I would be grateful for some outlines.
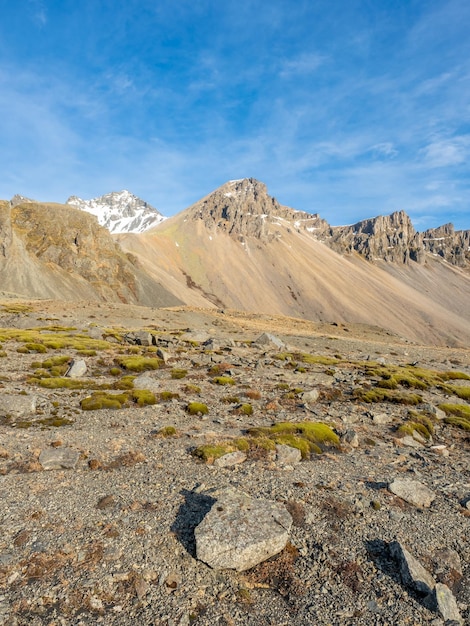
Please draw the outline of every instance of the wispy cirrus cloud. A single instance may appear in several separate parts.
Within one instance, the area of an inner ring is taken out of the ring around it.
[[[279,74],[281,78],[291,78],[296,76],[310,74],[314,72],[323,65],[328,62],[329,58],[328,56],[316,53],[304,53],[292,58],[281,61],[279,68]]]
[[[442,168],[459,165],[469,161],[470,155],[470,135],[464,135],[446,139],[438,139],[434,140],[424,147],[420,152],[427,166],[434,168]]]
[[[30,16],[33,21],[38,27],[42,28],[46,26],[48,22],[48,16],[46,8],[42,0],[28,0],[30,7]]]

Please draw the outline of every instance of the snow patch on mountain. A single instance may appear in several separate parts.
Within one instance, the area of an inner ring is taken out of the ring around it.
[[[128,191],[124,190],[119,192],[112,192],[90,200],[84,200],[76,196],[69,197],[66,203],[88,212],[96,216],[100,225],[105,226],[112,234],[125,233],[141,233],[154,227],[166,218],[153,207]]]

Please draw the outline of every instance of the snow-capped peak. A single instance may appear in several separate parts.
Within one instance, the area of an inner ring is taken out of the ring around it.
[[[69,197],[66,203],[79,208],[96,216],[99,223],[107,228],[112,233],[141,233],[155,226],[166,218],[153,207],[128,191],[124,190],[117,192],[112,192],[90,200],[84,200],[76,196]]]

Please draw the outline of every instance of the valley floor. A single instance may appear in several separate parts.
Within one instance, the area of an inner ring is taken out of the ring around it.
[[[372,326],[323,324],[275,316],[185,308],[158,309],[112,304],[75,304],[50,301],[19,302],[5,299],[0,306],[0,478],[2,493],[0,548],[0,623],[10,626],[87,624],[198,625],[336,625],[445,624],[442,615],[404,579],[390,547],[393,541],[402,542],[437,581],[445,582],[452,591],[463,620],[470,621],[470,545],[468,538],[470,510],[470,350],[417,345]],[[289,543],[279,555],[247,571],[214,570],[196,558],[194,529],[208,511],[207,491],[227,487],[284,504],[294,518]],[[299,462],[283,466],[275,452],[251,436],[248,430],[283,423],[323,422],[340,438],[337,446],[318,441],[322,454],[310,453]],[[430,506],[417,506],[393,494],[388,485],[401,477],[425,484],[436,496]],[[244,437],[246,461],[226,468],[216,462],[221,445],[233,450]],[[85,361],[86,372],[77,379],[65,375],[70,361]],[[284,346],[257,341],[263,332],[273,333]],[[191,414],[191,402],[208,407]],[[91,396],[96,410],[83,410]]]

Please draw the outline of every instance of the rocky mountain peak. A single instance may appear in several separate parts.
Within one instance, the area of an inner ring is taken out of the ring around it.
[[[15,194],[11,199],[9,203],[11,207],[14,207],[20,204],[37,202],[37,201],[26,197],[19,194]]]
[[[165,219],[154,207],[126,190],[112,192],[90,200],[84,200],[76,196],[69,197],[66,203],[88,212],[96,216],[100,225],[104,226],[112,233],[140,233],[150,229]]]
[[[247,178],[229,181],[207,196],[190,207],[189,212],[193,220],[203,220],[207,228],[215,228],[231,235],[242,239],[247,236],[270,241],[281,234],[279,227],[293,227],[297,229],[306,229],[312,231],[329,225],[317,215],[313,215],[302,211],[298,211],[282,205],[273,197],[269,195],[265,184],[253,178]]]

